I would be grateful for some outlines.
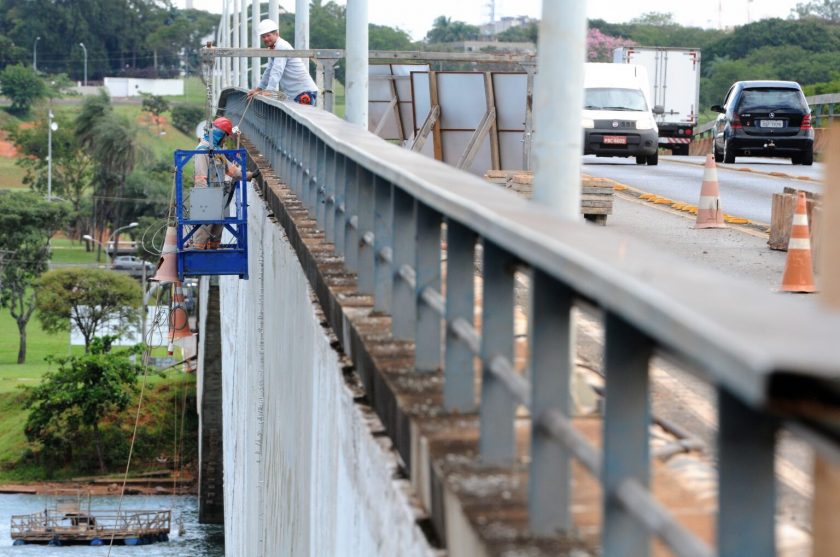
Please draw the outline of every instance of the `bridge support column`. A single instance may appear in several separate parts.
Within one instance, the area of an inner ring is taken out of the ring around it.
[[[220,298],[217,278],[203,277],[201,293],[204,299],[201,304],[203,310],[199,354],[198,408],[199,418],[199,523],[222,524],[224,519],[223,452],[222,374],[221,326],[220,317]]]

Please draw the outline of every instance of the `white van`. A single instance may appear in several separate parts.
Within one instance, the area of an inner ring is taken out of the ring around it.
[[[647,72],[644,67],[630,64],[586,63],[584,78],[584,108],[583,112],[584,154],[614,157],[636,157],[636,164],[656,165],[658,161],[658,130],[653,114]]]

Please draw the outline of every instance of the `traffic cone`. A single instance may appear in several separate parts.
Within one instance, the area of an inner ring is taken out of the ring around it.
[[[781,290],[787,292],[816,293],[813,272],[809,227],[807,211],[807,200],[804,192],[799,191],[797,199],[797,203],[792,223],[787,256],[782,282]]]
[[[149,279],[151,281],[165,283],[175,282],[179,280],[177,272],[177,234],[175,226],[168,226],[166,233],[165,240],[155,275]]]
[[[725,228],[724,215],[721,205],[719,193],[719,187],[716,166],[714,160],[713,155],[709,154],[706,159],[704,170],[704,176],[701,191],[700,198],[697,209],[697,218],[694,228],[698,229],[711,228]]]
[[[169,327],[169,335],[170,339],[175,340],[182,338],[190,337],[192,334],[189,328],[188,319],[188,314],[184,302],[183,286],[181,282],[175,281],[172,286],[173,290],[172,301],[172,308],[170,312]]]

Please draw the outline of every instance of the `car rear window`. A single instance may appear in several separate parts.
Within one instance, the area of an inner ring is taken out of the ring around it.
[[[793,89],[784,89],[762,88],[760,89],[745,89],[742,93],[739,108],[740,111],[744,111],[755,110],[764,108],[769,109],[789,109],[804,110],[805,108],[801,92]]]

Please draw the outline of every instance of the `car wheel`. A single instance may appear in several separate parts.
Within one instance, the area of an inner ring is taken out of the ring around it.
[[[720,163],[723,162],[723,154],[718,151],[716,143],[713,146],[713,151],[714,159],[716,163]]]
[[[643,155],[637,155],[636,158],[636,164],[638,165],[642,165],[646,163],[646,157]]]
[[[813,147],[804,152],[800,156],[800,164],[810,166],[813,164]]]
[[[730,146],[728,142],[724,143],[724,147],[723,162],[728,163],[726,164],[731,164],[735,163],[735,155],[734,151]]]
[[[654,166],[658,164],[658,152],[652,155],[648,155],[646,158],[647,165],[652,166]]]
[[[792,165],[798,165],[802,164],[802,154],[796,154],[791,157],[791,161]]]

